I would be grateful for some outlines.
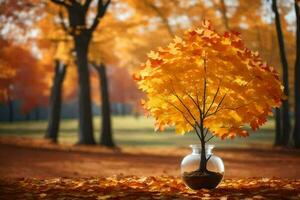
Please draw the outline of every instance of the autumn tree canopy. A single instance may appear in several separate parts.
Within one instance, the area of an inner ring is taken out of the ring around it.
[[[47,69],[48,67],[46,63],[40,62],[32,55],[33,54],[21,45],[16,45],[11,42],[4,40],[0,37],[0,44],[2,47],[0,51],[0,69],[1,73],[0,78],[0,102],[4,102],[7,103],[8,101],[17,100],[21,101],[22,109],[25,113],[26,112],[39,105],[45,105],[48,101],[50,80],[49,80],[47,75],[48,73]],[[40,78],[41,74],[45,75],[43,79]],[[39,94],[39,98],[36,98],[36,94]]]
[[[133,76],[137,81],[140,89],[147,93],[147,98],[144,102],[144,107],[155,117],[157,129],[163,130],[165,126],[170,126],[175,125],[176,129],[176,133],[182,134],[189,131],[204,128],[215,136],[223,138],[239,136],[247,136],[248,132],[243,128],[248,124],[255,130],[266,121],[267,117],[272,114],[272,108],[280,106],[282,95],[282,88],[277,72],[263,61],[257,52],[254,52],[245,47],[238,33],[231,33],[227,32],[220,34],[213,30],[213,29],[208,21],[204,21],[201,28],[193,29],[186,31],[182,38],[176,37],[168,46],[149,53],[147,62],[142,65],[142,69]]]

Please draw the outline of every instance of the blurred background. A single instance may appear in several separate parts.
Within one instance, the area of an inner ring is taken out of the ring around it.
[[[279,71],[285,87],[286,98],[282,108],[275,111],[277,117],[270,117],[268,122],[248,138],[239,138],[229,141],[215,139],[211,141],[221,147],[249,147],[266,148],[274,146],[300,147],[299,124],[294,122],[296,106],[299,102],[299,94],[295,95],[299,74],[295,72],[295,61],[300,47],[296,44],[297,20],[296,13],[300,3],[296,0],[173,0],[118,0],[106,1],[54,0],[50,1],[36,0],[0,0],[0,138],[11,137],[47,138],[52,142],[90,144],[100,143],[105,146],[143,146],[147,147],[168,146],[185,146],[198,142],[195,134],[175,135],[173,127],[162,133],[154,133],[154,120],[150,117],[145,117],[140,101],[143,96],[132,78],[132,74],[146,58],[147,53],[171,42],[175,35],[181,36],[186,29],[201,26],[201,21],[207,18],[218,32],[231,31],[240,32],[245,45],[253,51],[258,51],[263,59]]]

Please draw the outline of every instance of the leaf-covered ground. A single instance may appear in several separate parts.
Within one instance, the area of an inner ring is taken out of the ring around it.
[[[219,199],[223,200],[228,199],[300,199],[300,179],[296,180],[286,179],[264,178],[232,179],[224,180],[217,189],[211,190],[204,190],[194,191],[187,188],[180,179],[172,176],[143,177],[119,175],[105,178],[64,178],[42,179],[29,179],[7,180],[2,180],[0,184],[1,188],[0,195],[0,199],[73,199],[134,199]]]
[[[203,190],[196,192],[186,188],[178,176],[180,171],[180,160],[191,151],[186,148],[141,148],[137,147],[117,149],[108,149],[98,146],[94,147],[58,145],[49,144],[42,140],[31,140],[23,138],[13,138],[9,139],[0,137],[0,199],[83,199],[201,199],[300,199],[300,151],[296,150],[267,148],[263,149],[218,149],[214,152],[224,160],[225,166],[225,179],[216,190]],[[263,178],[250,178],[252,177],[265,177]]]

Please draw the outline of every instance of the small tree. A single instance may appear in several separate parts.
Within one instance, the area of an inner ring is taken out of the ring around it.
[[[283,91],[278,74],[274,69],[262,61],[257,52],[253,52],[246,48],[238,34],[225,32],[222,36],[215,32],[211,27],[208,21],[204,21],[201,28],[187,31],[182,38],[177,37],[165,48],[160,48],[155,52],[150,52],[147,62],[142,65],[142,69],[134,75],[140,89],[146,93],[148,98],[143,103],[146,110],[156,118],[156,130],[163,130],[165,126],[175,125],[176,133],[182,134],[194,130],[199,138],[202,149],[198,172],[207,173],[207,162],[209,158],[205,158],[205,144],[215,136],[222,138],[233,138],[237,136],[248,137],[248,133],[244,128],[248,123],[254,131],[265,122],[267,117],[272,114],[272,108],[280,105]]]

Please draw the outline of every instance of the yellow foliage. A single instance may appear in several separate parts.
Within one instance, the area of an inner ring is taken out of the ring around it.
[[[137,81],[140,89],[147,93],[147,98],[144,104],[145,109],[151,113],[156,119],[156,130],[163,130],[165,126],[170,126],[175,125],[176,133],[182,134],[201,127],[208,129],[214,135],[223,138],[248,135],[247,131],[243,130],[243,127],[248,124],[255,130],[266,121],[267,116],[271,114],[272,108],[280,106],[282,96],[282,87],[278,77],[278,73],[264,62],[257,53],[250,50],[245,47],[239,35],[240,34],[226,32],[222,35],[213,30],[209,22],[205,20],[201,28],[193,29],[186,31],[182,38],[177,37],[165,48],[161,48],[157,51],[151,51],[148,55],[148,60],[142,65],[142,69],[133,76]]]

